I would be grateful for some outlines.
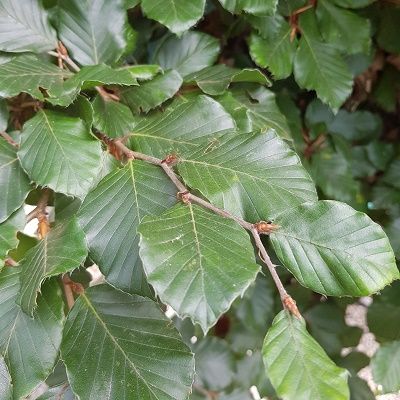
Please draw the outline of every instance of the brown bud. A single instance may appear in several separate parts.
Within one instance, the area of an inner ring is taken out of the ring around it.
[[[279,225],[274,224],[270,222],[262,221],[259,222],[254,224],[255,227],[258,233],[262,233],[269,234],[273,232],[279,228]]]
[[[168,165],[169,166],[176,164],[178,160],[177,156],[174,154],[168,154],[162,161],[162,163],[164,163]]]
[[[178,192],[177,194],[177,198],[185,204],[191,203],[190,202],[190,192],[188,191],[184,191],[182,192]]]
[[[301,315],[297,307],[296,302],[290,295],[285,296],[282,301],[285,308],[293,315],[297,318],[301,319]]]

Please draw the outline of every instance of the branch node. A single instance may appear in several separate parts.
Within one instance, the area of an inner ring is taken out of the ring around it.
[[[279,228],[279,225],[273,224],[272,222],[268,221],[269,222],[263,221],[262,221],[255,223],[254,226],[258,233],[270,234],[271,233],[275,231]]]
[[[181,191],[177,193],[177,198],[185,204],[189,204],[190,202],[190,197],[191,195],[189,191],[187,190],[183,191]]]
[[[176,164],[178,160],[178,157],[174,154],[169,154],[160,162],[163,163],[164,163],[169,166],[172,166]]]
[[[301,315],[298,309],[296,302],[290,295],[286,295],[283,299],[282,297],[282,302],[284,306],[290,313],[296,317],[296,318],[301,319]]]

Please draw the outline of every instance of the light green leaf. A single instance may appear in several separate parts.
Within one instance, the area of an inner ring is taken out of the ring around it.
[[[285,267],[289,269],[301,284],[319,293],[334,296],[363,296],[375,293],[394,280],[400,278],[393,253],[386,235],[380,226],[372,221],[366,214],[356,211],[346,204],[333,201],[321,201],[314,203],[305,203],[279,216],[273,221],[281,227],[270,236],[274,250]]]
[[[275,13],[278,2],[277,0],[219,0],[223,7],[229,11],[233,13],[238,13],[243,12],[256,15],[269,15]]]
[[[27,51],[38,52],[43,52],[54,49],[57,45],[56,33],[49,23],[47,14],[38,0],[2,0],[0,4],[0,50],[10,52],[23,52]]]
[[[276,101],[275,94],[271,91],[261,87],[256,90],[242,90],[231,89],[223,95],[217,98],[224,108],[232,115],[236,122],[239,131],[243,133],[248,132],[263,132],[270,128],[274,129],[282,138],[291,139],[290,130],[286,119],[277,106]]]
[[[175,95],[179,89],[182,83],[182,78],[179,73],[174,70],[170,70],[161,75],[156,76],[153,80],[143,83],[137,87],[133,87],[121,90],[120,95],[121,101],[129,106],[132,111],[138,114],[141,112],[147,112],[161,104]]]
[[[6,100],[0,98],[0,131],[6,131],[7,129],[9,116],[9,112]]]
[[[137,227],[145,215],[157,215],[162,213],[176,202],[176,189],[164,174],[160,168],[145,163],[141,161],[129,162],[124,168],[115,171],[106,176],[93,191],[87,195],[78,213],[79,222],[85,232],[88,241],[91,258],[98,264],[101,270],[106,276],[107,281],[118,288],[127,291],[147,295],[151,293],[146,280],[139,255]]]
[[[69,223],[62,223],[50,230],[49,234],[35,246],[28,251],[20,263],[22,270],[20,277],[21,286],[17,301],[23,311],[32,316],[33,312],[36,307],[36,299],[42,285],[43,281],[47,278],[65,273],[79,267],[84,261],[87,254],[87,250],[83,231],[80,229],[75,218],[72,218]]]
[[[294,73],[296,81],[300,86],[309,90],[315,90],[319,98],[330,106],[336,112],[351,93],[353,83],[351,74],[339,52],[334,46],[329,43],[324,43],[320,37],[315,32],[315,21],[312,12],[308,11],[300,15],[300,26],[302,31],[302,35],[296,55],[294,65]]]
[[[92,103],[93,111],[93,126],[100,131],[113,138],[127,135],[131,132],[135,122],[132,112],[127,106],[111,99],[105,99],[98,95],[97,96]]]
[[[132,399],[149,400],[184,400],[188,397],[194,373],[194,363],[193,356],[181,339],[173,324],[166,318],[153,301],[139,296],[133,296],[113,289],[106,284],[86,290],[78,299],[68,317],[64,330],[61,352],[72,389],[81,399],[124,400]],[[97,379],[100,375],[106,379]],[[90,351],[96,348],[100,351]]]
[[[254,33],[251,35],[249,45],[251,57],[257,65],[263,68],[268,68],[272,73],[276,79],[282,79],[291,75],[293,68],[293,64],[295,53],[297,46],[297,39],[291,40],[290,37],[291,27],[282,16],[278,14],[273,17],[253,17],[249,19],[253,26],[259,30],[261,36]]]
[[[0,359],[0,399],[5,400],[12,400],[13,396],[12,395],[13,388],[12,387],[11,377],[8,370],[7,366],[3,358],[1,356]]]
[[[184,154],[200,145],[211,142],[223,134],[235,131],[235,123],[231,116],[218,102],[207,96],[198,96],[188,101],[176,101],[163,112],[154,113],[145,118],[141,118],[134,127],[130,143],[134,149],[153,156],[162,158],[171,153]]]
[[[197,21],[203,16],[206,0],[193,0],[189,1],[185,0],[141,0],[141,6],[143,11],[146,16],[159,22],[164,25],[170,30],[176,34],[179,34],[187,30],[198,22]]]
[[[139,227],[140,239],[140,254],[148,280],[162,301],[171,305],[181,317],[189,316],[193,322],[199,323],[205,333],[216,323],[221,314],[229,309],[234,299],[241,295],[255,278],[260,268],[255,262],[253,249],[247,233],[233,221],[214,214],[196,205],[184,205],[180,204],[158,217],[146,217]]]
[[[30,394],[35,387],[46,379],[53,369],[57,358],[61,339],[63,324],[63,305],[61,292],[58,285],[54,282],[47,282],[44,286],[38,302],[38,307],[34,315],[34,319],[24,313],[16,303],[19,290],[19,281],[20,267],[4,268],[0,275],[0,353],[5,359],[13,383],[14,399],[19,399]]]
[[[376,1],[377,0],[333,0],[333,4],[334,3],[339,6],[345,8],[352,8],[356,9],[365,7],[372,3]]]
[[[165,36],[159,43],[154,53],[152,62],[158,64],[164,69],[175,69],[183,77],[200,70],[211,65],[216,61],[220,48],[218,40],[208,35],[201,32],[188,31],[179,38],[172,35]]]
[[[64,89],[63,84],[64,78],[71,76],[70,72],[63,70],[52,64],[41,60],[33,55],[24,55],[15,58],[3,64],[0,64],[0,96],[5,97],[12,97],[17,95],[22,92],[28,93],[33,97],[43,101],[56,101],[58,97],[62,95]],[[46,99],[40,88],[46,91]]]
[[[395,341],[389,343],[383,344],[377,351],[371,361],[372,372],[374,380],[377,384],[381,385],[383,389],[383,393],[397,393],[400,389],[400,341]]]
[[[87,0],[83,2],[80,0],[60,0],[58,3],[58,33],[61,40],[70,52],[73,58],[81,64],[86,65],[99,64],[104,63],[109,64],[117,61],[123,52],[126,45],[125,33],[126,13],[123,0]]]
[[[123,67],[123,68],[128,70],[131,74],[131,75],[137,79],[144,80],[148,80],[153,78],[159,73],[163,71],[161,67],[158,65],[145,64],[147,65],[131,65]]]
[[[26,224],[25,215],[23,208],[22,208],[12,214],[8,219],[0,224],[0,271],[3,266],[3,262],[7,255],[9,250],[13,249],[17,246],[18,242],[17,236],[17,232],[23,230]]]
[[[193,73],[185,77],[185,83],[195,83],[204,93],[211,95],[219,95],[224,93],[231,83],[238,82],[251,82],[258,83],[262,85],[270,85],[270,81],[268,79],[260,70],[247,68],[242,70],[235,68],[230,68],[222,64],[208,67],[198,72]]]
[[[322,36],[326,42],[332,44],[341,51],[350,54],[363,53],[368,54],[370,49],[371,41],[370,37],[371,33],[369,20],[365,19],[353,12],[336,6],[329,0],[320,0],[317,5],[316,12]]]
[[[30,190],[30,184],[29,179],[21,167],[17,155],[16,148],[11,145],[2,138],[0,138],[0,223],[4,221],[16,210],[20,208]]]
[[[395,219],[393,219],[386,227],[385,225],[385,230],[389,238],[397,259],[400,259],[400,217],[399,217]]]
[[[307,201],[315,201],[317,197],[314,185],[307,172],[302,166],[298,157],[283,140],[279,138],[272,129],[267,132],[259,134],[249,134],[227,135],[217,141],[213,145],[205,146],[179,160],[178,169],[184,180],[190,187],[198,189],[206,197],[216,205],[248,220],[254,222],[261,220],[267,220],[274,217],[280,213]]]
[[[91,137],[87,127],[82,120],[51,111],[41,111],[24,124],[20,148],[18,154],[21,164],[32,180],[43,186],[47,186],[56,191],[75,196],[82,197],[86,194],[97,174],[101,159],[101,144]]]
[[[268,376],[279,396],[286,400],[325,400],[329,399],[342,400],[349,400],[349,390],[347,384],[347,374],[345,370],[338,367],[331,361],[323,350],[307,331],[305,322],[294,317],[287,311],[281,311],[275,319],[265,338],[263,349],[263,357]]]

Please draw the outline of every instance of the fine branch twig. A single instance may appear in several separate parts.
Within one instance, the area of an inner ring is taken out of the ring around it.
[[[95,135],[104,142],[107,146],[117,148],[126,158],[131,160],[135,159],[144,161],[151,164],[159,166],[162,168],[171,181],[178,188],[178,195],[183,202],[187,203],[192,202],[202,206],[219,215],[233,220],[252,234],[262,262],[266,265],[270,272],[279,293],[283,306],[295,316],[301,319],[301,315],[297,307],[295,302],[285,289],[267,252],[261,240],[260,233],[265,233],[269,231],[259,228],[269,224],[263,221],[253,224],[238,217],[228,212],[213,205],[207,201],[191,193],[187,188],[180,180],[171,166],[177,161],[176,157],[172,155],[168,156],[163,160],[138,152],[131,150],[119,140],[109,138],[108,136],[100,132],[95,132]]]
[[[8,143],[17,148],[19,147],[18,143],[15,141],[14,140],[10,135],[3,131],[1,131],[0,134]]]
[[[48,203],[51,191],[47,188],[43,189],[42,194],[35,208],[27,215],[26,219],[27,223],[36,218],[39,220],[39,223],[45,219],[47,220],[47,214],[46,210],[47,204]]]

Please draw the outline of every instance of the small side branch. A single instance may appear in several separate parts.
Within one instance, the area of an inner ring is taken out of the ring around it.
[[[43,191],[35,209],[30,212],[27,216],[27,223],[36,218],[37,218],[39,223],[38,226],[38,233],[39,239],[43,239],[46,236],[50,229],[46,208],[50,197],[51,191],[46,187]]]
[[[2,136],[8,143],[17,148],[19,147],[19,144],[15,141],[14,140],[10,135],[5,132],[1,131],[3,132],[0,132],[0,136]]]

